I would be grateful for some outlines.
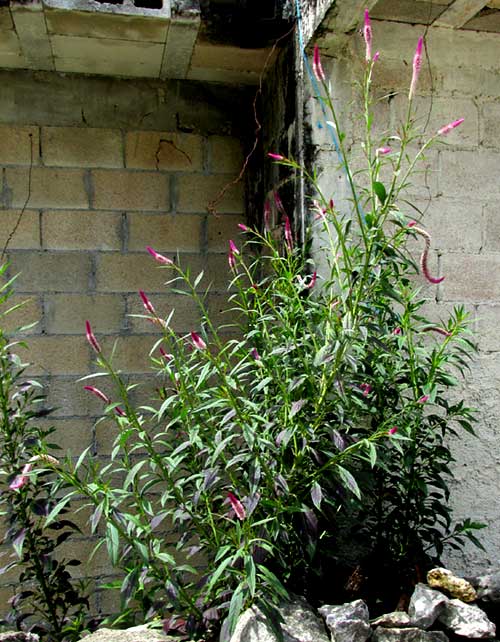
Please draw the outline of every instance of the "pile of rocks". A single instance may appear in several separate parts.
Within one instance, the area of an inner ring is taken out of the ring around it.
[[[455,576],[448,570],[439,568],[430,571],[427,578],[428,584],[417,584],[410,600],[408,612],[399,611],[383,615],[371,621],[367,605],[361,600],[339,605],[325,605],[319,609],[323,622],[302,599],[296,599],[281,610],[285,642],[361,642],[419,642],[447,642],[451,639],[485,639],[494,640],[496,631],[495,626],[480,607],[470,603],[492,594],[492,583],[476,578],[477,592],[471,582]],[[242,615],[230,642],[276,642],[277,638],[263,615],[254,607]]]
[[[398,611],[386,614],[370,621],[368,606],[361,600],[339,605],[325,605],[319,609],[319,614],[301,598],[297,598],[283,605],[281,609],[283,642],[388,642],[451,642],[455,640],[495,640],[495,626],[480,607],[472,602],[500,603],[500,572],[467,580],[454,576],[449,570],[438,568],[429,572],[426,584],[417,584],[411,597],[408,612]],[[279,642],[270,622],[258,608],[253,607],[242,614],[230,642]],[[174,642],[180,639],[166,636],[159,631],[142,626],[122,631],[102,629],[85,638],[85,642]]]

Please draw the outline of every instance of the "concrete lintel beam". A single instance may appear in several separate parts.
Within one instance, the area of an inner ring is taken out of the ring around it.
[[[10,6],[11,14],[15,30],[17,34],[23,56],[28,63],[35,69],[48,70],[54,70],[54,64],[51,45],[47,31],[43,7],[41,3],[34,3],[28,4],[17,2],[12,2]]]
[[[440,16],[434,23],[434,25],[438,26],[458,29],[462,27],[478,13],[482,9],[488,4],[488,0],[455,0]]]
[[[200,15],[192,17],[185,14],[178,15],[178,20],[174,15],[170,24],[165,45],[160,75],[161,78],[184,79],[187,77],[197,38],[200,26]]]

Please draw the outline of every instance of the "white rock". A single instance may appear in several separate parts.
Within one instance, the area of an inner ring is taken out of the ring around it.
[[[332,635],[332,642],[365,642],[371,634],[371,628],[369,622],[369,613],[368,608],[362,600],[358,600],[340,605],[325,605],[319,609],[320,614],[325,618],[326,624]]]
[[[415,626],[425,629],[430,628],[434,623],[444,608],[449,599],[439,591],[429,588],[426,584],[417,584],[411,597],[408,612],[410,617],[411,623]]]
[[[478,607],[474,605],[467,604],[457,599],[453,599],[448,601],[438,619],[443,625],[452,631],[457,635],[474,639],[494,638],[496,631],[496,627],[488,618],[484,612]]]

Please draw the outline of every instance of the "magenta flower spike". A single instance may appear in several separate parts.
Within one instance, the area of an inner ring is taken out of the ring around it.
[[[256,361],[260,361],[261,358],[260,355],[255,347],[253,347],[251,351],[251,355]]]
[[[91,347],[92,347],[97,354],[101,353],[101,349],[100,345],[94,336],[89,320],[85,321],[86,333],[86,338]]]
[[[92,393],[93,394],[105,403],[110,405],[111,401],[108,396],[99,389],[93,386],[84,386],[84,389]]]
[[[283,155],[274,153],[268,153],[268,157],[269,157],[274,160],[278,161],[282,161],[286,159],[285,158]]]
[[[243,232],[248,232],[249,230],[249,229],[245,224],[239,223],[237,224],[238,228]]]
[[[154,307],[151,302],[148,298],[144,291],[140,290],[139,289],[139,294],[143,303],[143,305],[146,311],[156,316],[156,312]]]
[[[285,210],[281,199],[278,192],[274,190],[273,195],[274,199],[276,208],[280,213],[285,214]]]
[[[396,425],[388,430],[388,434],[391,435],[397,434],[398,428]]]
[[[192,343],[197,349],[201,350],[205,350],[207,347],[206,343],[204,341],[196,332],[193,331],[190,333],[191,337]]]
[[[366,62],[370,62],[372,56],[371,52],[372,42],[372,31],[370,19],[368,9],[365,9],[364,18],[364,23],[363,34],[366,46],[366,53],[365,58]]]
[[[430,283],[434,284],[438,284],[442,282],[445,277],[433,277],[430,273],[428,266],[428,254],[430,247],[431,237],[429,233],[421,228],[417,226],[412,221],[412,224],[409,224],[416,233],[424,237],[425,243],[425,247],[420,258],[420,263],[422,272],[425,277]]]
[[[438,326],[430,326],[428,327],[423,329],[424,332],[435,332],[444,336],[447,337],[451,336],[452,333]]]
[[[380,52],[378,51],[376,51],[373,57],[373,61],[374,63],[377,62],[380,56]]]
[[[429,399],[429,395],[424,395],[418,399],[417,402],[417,403],[421,404],[425,404]]]
[[[160,347],[159,350],[160,353],[165,360],[165,361],[169,362],[173,360],[173,358],[174,358],[172,354],[166,352],[163,347]]]
[[[285,239],[286,245],[290,253],[293,249],[293,238],[290,221],[288,216],[285,216]]]
[[[319,48],[316,43],[314,47],[313,60],[313,72],[318,82],[324,82],[326,79],[323,68],[322,67]]]
[[[359,386],[361,390],[364,397],[367,397],[370,393],[372,389],[372,387],[370,384],[366,383],[363,383]]]
[[[379,147],[381,148],[377,148],[375,153],[377,157],[386,155],[392,152],[392,149],[389,147]]]
[[[317,279],[317,271],[314,271],[312,275],[311,276],[310,282],[306,286],[307,289],[311,289],[315,286]]]
[[[29,479],[29,474],[33,468],[33,464],[29,463],[24,466],[21,474],[16,476],[9,486],[9,489],[14,490],[18,490],[28,483]]]
[[[402,331],[400,327],[396,327],[393,331],[393,334],[396,335],[401,335]]]
[[[464,122],[464,118],[460,118],[439,129],[437,133],[439,135],[445,135],[447,134],[454,129],[459,126]]]
[[[271,205],[268,199],[267,198],[264,204],[264,222],[265,232],[270,231],[271,208]]]
[[[408,97],[410,101],[413,98],[421,69],[422,61],[423,36],[421,36],[418,41],[416,49],[413,60],[413,73]]]
[[[231,269],[234,270],[236,266],[235,256],[240,254],[239,250],[235,244],[232,240],[229,240],[228,262]]]
[[[157,252],[151,247],[146,245],[146,249],[151,256],[159,263],[165,265],[173,265],[174,263],[172,260]]]
[[[244,506],[240,501],[232,492],[228,492],[227,496],[233,510],[239,520],[242,521],[246,518],[246,512]]]

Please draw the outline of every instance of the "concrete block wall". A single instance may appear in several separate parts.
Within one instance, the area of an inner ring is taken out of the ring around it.
[[[458,571],[471,573],[500,565],[500,497],[496,491],[500,482],[500,367],[500,337],[498,330],[500,323],[500,212],[498,199],[500,188],[500,137],[497,124],[500,113],[500,40],[498,34],[460,31],[434,27],[426,35],[428,57],[424,60],[415,103],[417,123],[429,135],[456,118],[465,117],[464,124],[428,153],[421,173],[408,191],[407,197],[426,213],[421,221],[432,236],[433,272],[446,278],[438,287],[420,281],[429,300],[428,312],[437,322],[457,304],[463,304],[472,312],[479,350],[463,388],[465,399],[478,409],[477,440],[464,432],[452,444],[457,461],[453,468],[452,499],[457,520],[466,517],[487,523],[489,528],[479,532],[487,553],[468,545],[463,555],[449,554],[448,565]],[[375,108],[374,130],[379,134],[395,133],[407,103],[406,98],[412,74],[412,61],[416,43],[425,28],[391,21],[373,21],[374,51],[380,50],[380,58],[374,69],[373,83],[374,95],[380,99]],[[340,51],[333,46],[324,50],[323,63],[329,73],[337,106],[347,116],[354,157],[362,156],[357,125],[349,118],[358,104],[353,83],[363,73],[364,41],[356,34],[351,40],[348,50]],[[322,187],[339,202],[346,198],[347,190],[325,127],[319,128],[322,117],[309,89],[308,110],[317,162],[323,167]],[[415,219],[416,213],[408,207],[408,216]]]
[[[109,423],[94,425],[103,408],[100,402],[86,392],[78,378],[94,370],[92,352],[85,339],[84,320],[89,319],[105,351],[109,353],[117,340],[115,365],[140,384],[143,400],[154,397],[153,375],[148,355],[157,338],[155,327],[145,321],[127,315],[144,313],[137,291],[145,289],[160,314],[166,315],[175,307],[173,326],[180,334],[199,328],[199,314],[188,298],[171,293],[165,285],[167,275],[145,251],[146,244],[190,267],[194,274],[206,269],[205,285],[213,281],[210,306],[216,314],[224,305],[227,282],[227,241],[238,234],[237,223],[245,219],[242,182],[230,186],[217,207],[218,215],[208,214],[207,206],[239,173],[243,162],[242,143],[234,114],[243,114],[247,98],[235,92],[227,103],[224,93],[214,105],[214,89],[204,87],[121,82],[69,77],[64,85],[59,76],[5,73],[2,83],[23,106],[18,114],[4,92],[0,100],[0,252],[7,242],[8,275],[18,274],[13,303],[27,300],[28,304],[9,318],[9,330],[26,323],[39,322],[26,333],[29,349],[19,353],[32,364],[27,372],[47,385],[48,404],[56,409],[46,422],[56,427],[55,442],[75,455],[89,444],[96,457],[109,457],[114,433]],[[78,568],[77,572],[97,579],[112,573],[101,550],[91,563]],[[64,554],[88,561],[94,542],[85,539],[68,542]],[[0,611],[4,611],[16,578],[13,572],[0,578]],[[107,597],[95,591],[93,608],[98,611],[112,608]],[[39,91],[39,105],[25,105],[28,93]],[[196,112],[191,101],[178,98],[184,90],[197,99]],[[77,513],[76,519],[88,533],[84,513]],[[106,115],[106,101],[115,104],[114,115]],[[159,105],[156,119],[150,114]]]

